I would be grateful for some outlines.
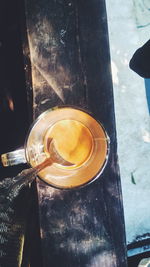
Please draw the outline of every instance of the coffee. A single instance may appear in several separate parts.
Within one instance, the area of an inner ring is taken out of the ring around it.
[[[75,165],[67,167],[65,167],[70,169],[79,167],[86,162],[87,162],[90,157],[92,153],[94,144],[93,139],[93,137],[89,129],[79,121],[75,120],[72,120],[66,119],[57,122],[48,129],[44,138],[44,143],[45,151],[48,155],[49,153],[49,149],[48,140],[52,138],[54,142],[57,151],[63,159]]]

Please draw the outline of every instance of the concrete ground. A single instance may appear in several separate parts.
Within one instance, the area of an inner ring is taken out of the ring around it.
[[[118,153],[122,186],[124,211],[125,216],[126,236],[127,244],[129,244],[150,237],[150,163],[150,119],[145,90],[144,79],[129,69],[129,62],[134,52],[150,38],[150,0],[106,0],[107,13],[108,19],[109,36],[112,66],[115,108],[118,146]],[[136,249],[128,251],[128,255],[130,256],[150,250],[150,244],[145,247],[139,247]]]

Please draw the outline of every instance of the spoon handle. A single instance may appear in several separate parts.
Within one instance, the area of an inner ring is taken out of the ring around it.
[[[50,157],[48,158],[41,163],[34,167],[35,170],[36,168],[37,173],[47,167],[52,165],[54,162]]]
[[[12,202],[14,198],[16,198],[22,188],[26,186],[32,182],[36,177],[39,171],[40,171],[48,166],[49,166],[54,163],[53,162],[50,158],[47,158],[45,161],[37,165],[36,167],[27,169],[24,170],[15,177],[12,179],[11,183],[8,187],[6,191],[6,199],[10,201],[8,202]]]

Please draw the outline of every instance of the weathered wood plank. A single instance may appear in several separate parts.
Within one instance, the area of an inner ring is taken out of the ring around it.
[[[80,52],[77,24],[76,3],[71,2],[51,1],[41,2],[43,1],[35,2],[26,1],[27,3],[26,10],[27,8],[27,24],[29,36],[29,42],[32,65],[32,77],[34,92],[34,105],[35,117],[44,110],[52,106],[66,104],[75,104],[84,107],[86,101],[84,95],[85,94],[83,70]]]
[[[55,189],[45,184],[41,181],[37,181],[39,206],[42,247],[43,259],[43,266],[62,267],[73,267],[126,266],[126,256],[124,226],[121,191],[119,174],[117,162],[116,139],[112,84],[111,80],[107,25],[105,5],[105,1],[95,0],[80,1],[74,0],[42,0],[33,1],[25,0],[27,28],[31,60],[32,73],[34,118],[50,107],[66,104],[73,105],[87,109],[90,112],[104,125],[110,137],[111,143],[111,151],[108,164],[103,174],[98,180],[83,188],[69,191]]]

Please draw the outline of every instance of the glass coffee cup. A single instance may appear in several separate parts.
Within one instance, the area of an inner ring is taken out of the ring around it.
[[[4,166],[16,165],[22,163],[28,163],[31,167],[35,167],[43,162],[48,158],[51,157],[51,152],[49,148],[49,140],[52,140],[54,148],[57,153],[63,161],[55,161],[51,164],[43,169],[38,174],[39,178],[48,184],[57,188],[76,188],[88,184],[99,177],[102,173],[108,161],[109,149],[109,138],[103,126],[89,114],[83,110],[71,107],[56,107],[43,112],[32,125],[28,135],[23,149],[21,149],[1,155],[1,159]]]

